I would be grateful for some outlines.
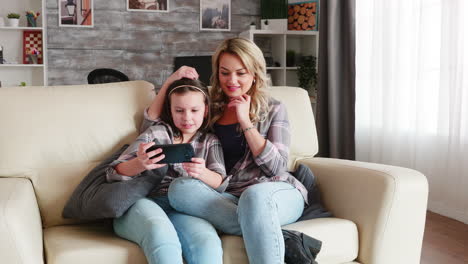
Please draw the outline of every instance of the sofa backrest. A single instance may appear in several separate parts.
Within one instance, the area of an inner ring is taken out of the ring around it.
[[[313,157],[318,151],[318,143],[314,115],[312,109],[311,102],[307,92],[303,89],[298,87],[282,86],[275,86],[271,88],[270,93],[274,98],[283,102],[286,106],[290,123],[291,137],[291,142],[289,160],[288,166],[290,170],[293,170],[297,160]]]
[[[63,207],[74,189],[85,175],[102,160],[123,145],[135,139],[141,122],[143,109],[149,105],[154,94],[153,85],[144,81],[133,81],[129,82],[89,85],[34,87],[20,87],[0,88],[0,177],[26,177],[32,181],[36,194],[44,227],[73,222],[60,217]]]
[[[75,188],[87,173],[101,161],[124,144],[132,142],[137,137],[144,107],[149,105],[154,95],[153,85],[145,81],[132,81],[119,83],[65,86],[0,88],[0,177],[22,177],[29,178],[34,186],[44,227],[77,222],[75,220],[63,219],[60,214],[66,202]],[[289,87],[274,87],[270,90],[272,95],[286,104],[290,120],[292,138],[289,164],[291,169],[297,159],[314,156],[317,151],[317,143],[314,120],[309,99],[304,89]]]

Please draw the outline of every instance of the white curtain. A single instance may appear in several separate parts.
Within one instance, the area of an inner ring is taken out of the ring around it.
[[[468,223],[468,0],[356,0],[356,159],[360,160],[407,167],[417,170],[425,174],[429,182],[429,210]]]

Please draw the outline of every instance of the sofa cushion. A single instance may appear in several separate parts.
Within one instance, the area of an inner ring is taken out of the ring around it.
[[[44,244],[47,264],[66,263],[70,264],[77,263],[146,263],[146,259],[142,251],[137,244],[120,238],[114,234],[110,223],[94,223],[96,224],[59,226],[44,229]],[[358,235],[356,226],[352,221],[335,218],[320,218],[294,223],[282,227],[286,229],[295,230],[303,232],[322,241],[322,248],[316,260],[320,263],[354,263],[358,253]],[[222,240],[224,252],[223,264],[247,264],[248,260],[241,236],[223,235]]]
[[[52,227],[44,229],[44,245],[47,264],[68,263],[66,264],[96,263],[131,264],[147,263],[146,258],[139,246],[133,242],[122,239],[118,237],[114,234],[110,223],[102,223],[98,224],[74,225]]]
[[[318,263],[351,263],[357,258],[359,246],[357,226],[352,222],[348,220],[336,218],[321,218],[303,221],[284,226],[283,229],[294,230],[299,231],[322,241],[322,248],[317,258]],[[222,239],[224,251],[224,264],[229,264],[248,263],[246,252],[241,236],[224,235]]]
[[[284,229],[289,229],[299,231],[322,241],[322,248],[317,258],[318,263],[339,263],[350,262],[356,259],[358,255],[359,245],[358,230],[356,224],[348,220],[336,218],[320,218],[318,219],[306,220],[283,226]]]

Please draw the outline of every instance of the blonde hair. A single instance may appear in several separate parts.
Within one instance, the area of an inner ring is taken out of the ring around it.
[[[212,57],[212,66],[211,87],[212,117],[210,123],[212,125],[222,117],[225,108],[229,100],[221,88],[219,80],[219,63],[221,55],[227,53],[238,56],[249,73],[253,74],[255,80],[247,94],[251,96],[251,101],[249,117],[251,121],[255,124],[265,119],[269,111],[268,104],[268,96],[265,90],[266,90],[268,83],[268,78],[266,72],[266,63],[262,52],[256,44],[249,40],[242,38],[232,38],[224,41],[219,45]]]

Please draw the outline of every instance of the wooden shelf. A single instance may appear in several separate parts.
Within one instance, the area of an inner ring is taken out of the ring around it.
[[[42,64],[0,64],[0,67],[44,67],[44,65]]]
[[[21,16],[18,27],[9,26],[7,19],[5,17],[5,24],[0,27],[0,45],[3,46],[3,56],[5,63],[0,65],[0,80],[3,87],[12,86],[16,86],[24,81],[27,85],[34,86],[47,86],[47,70],[48,66],[47,53],[47,19],[46,0],[20,0],[8,1],[4,1],[0,1],[2,10],[8,10],[8,12],[21,14]],[[24,38],[29,32],[34,35],[42,34],[42,39],[41,64],[24,64]],[[39,12],[40,16],[36,20],[38,26],[34,27],[27,26],[27,18],[25,14],[26,9],[35,12]]]
[[[287,53],[292,50],[295,54],[295,58],[302,56],[311,56],[318,57],[319,33],[318,31],[308,31],[270,30],[252,29],[240,33],[240,36],[254,41],[260,48],[264,52],[264,56],[271,61],[269,65],[281,65],[278,67],[267,67],[272,81],[272,85],[284,86],[282,85],[295,86],[299,86],[299,83],[297,74],[298,66],[285,66],[288,65],[297,65],[295,64],[287,64]]]
[[[12,27],[2,26],[1,28],[0,26],[0,30],[37,30],[39,31],[44,29],[41,27]]]

